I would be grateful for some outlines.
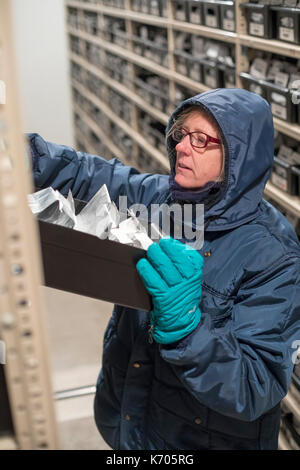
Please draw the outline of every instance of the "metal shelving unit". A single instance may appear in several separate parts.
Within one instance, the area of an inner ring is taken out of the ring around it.
[[[0,0],[0,82],[5,85],[5,94],[0,101],[0,217],[1,225],[0,248],[0,339],[5,345],[6,354],[2,363],[0,391],[7,390],[6,408],[0,403],[2,428],[3,424],[3,414],[10,410],[12,426],[0,431],[0,449],[54,449],[58,447],[58,441],[50,372],[48,348],[45,331],[43,311],[44,307],[39,287],[42,283],[42,272],[39,248],[39,237],[36,223],[27,205],[27,194],[33,191],[32,184],[26,164],[26,152],[21,129],[18,105],[16,75],[14,67],[11,31],[10,0]]]
[[[246,21],[240,6],[242,0],[236,0],[236,32],[228,32],[222,30],[175,20],[172,7],[172,0],[167,0],[168,17],[161,17],[137,12],[132,10],[130,0],[126,0],[123,8],[104,5],[103,0],[89,2],[66,0],[66,8],[73,8],[78,12],[79,28],[67,25],[68,35],[95,45],[101,50],[101,54],[108,52],[130,63],[132,83],[134,79],[136,66],[166,79],[169,83],[169,103],[175,103],[175,90],[176,84],[182,86],[194,93],[202,93],[210,88],[175,71],[174,61],[174,37],[175,31],[181,31],[231,44],[235,47],[236,67],[236,80],[237,86],[242,87],[239,73],[248,69],[248,61],[241,48],[245,46],[260,50],[268,51],[289,57],[300,58],[300,46],[290,44],[280,41],[263,39],[249,36],[246,31]],[[71,61],[78,64],[84,70],[89,71],[99,78],[110,87],[122,95],[131,102],[135,119],[128,125],[123,126],[136,144],[143,145],[144,150],[167,170],[168,166],[166,157],[147,143],[147,139],[140,139],[137,116],[141,109],[162,124],[166,124],[168,117],[168,110],[163,112],[150,105],[137,94],[133,84],[130,89],[112,78],[98,65],[92,64],[85,58],[71,51],[70,56]],[[168,41],[169,66],[165,67],[153,61],[134,52],[132,46],[132,38],[133,24],[140,24],[151,25],[167,30]],[[127,48],[107,41],[103,36],[103,19],[104,15],[126,21]],[[291,197],[268,182],[266,194],[298,217],[300,213],[300,197]],[[300,126],[296,124],[291,124],[274,117],[274,127],[282,133],[300,141]],[[93,34],[83,30],[81,19],[84,12],[97,13],[98,17],[97,33]],[[81,86],[81,91],[86,97],[85,86]],[[94,100],[93,94],[89,94],[90,99]],[[118,125],[122,126],[122,122],[118,119]],[[73,81],[72,85],[78,88]]]

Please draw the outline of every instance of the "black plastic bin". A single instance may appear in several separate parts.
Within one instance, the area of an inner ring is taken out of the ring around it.
[[[188,65],[188,77],[193,80],[199,83],[203,83],[203,65],[201,59],[196,57],[191,56],[187,59]]]
[[[203,0],[190,0],[188,3],[189,15],[189,19],[190,23],[201,25],[203,24]]]
[[[250,35],[268,39],[275,38],[276,36],[276,12],[270,9],[270,5],[250,3],[243,3],[239,6],[244,9],[246,18],[247,19],[248,33]]]
[[[297,119],[297,107],[293,104],[292,99],[292,92],[288,88],[284,88],[274,84],[266,82],[267,95],[267,99],[271,107],[273,115],[274,116],[291,123],[295,123]]]
[[[147,310],[151,310],[151,298],[146,290],[136,269],[136,264],[139,259],[145,256],[146,252],[144,250],[108,240],[101,240],[95,236],[39,220],[39,225],[45,286],[114,303],[125,306]],[[76,212],[80,211],[85,204],[84,202],[75,200]]]
[[[186,76],[188,76],[189,71],[188,70],[189,63],[188,60],[189,56],[186,53],[178,51],[174,51],[175,65],[175,71],[180,74]]]
[[[298,166],[292,166],[292,174],[295,179],[297,179],[298,183],[298,192],[297,194],[300,198],[300,165],[296,165]]]
[[[225,2],[220,2],[220,28],[223,30],[227,31],[232,32],[236,31],[235,10],[235,2],[233,1],[223,1]]]
[[[173,11],[174,19],[178,21],[189,22],[189,12],[188,1],[186,0],[173,0]]]
[[[298,179],[296,174],[292,171],[293,163],[289,161],[278,156],[274,156],[274,160],[273,167],[271,175],[271,180],[272,184],[288,194],[293,196],[298,194]]]
[[[167,16],[166,5],[167,7],[166,0],[149,0],[149,13],[154,16],[158,16],[163,17]]]
[[[206,26],[214,28],[220,28],[220,7],[219,3],[212,1],[204,1],[203,4],[203,24]]]
[[[242,80],[244,88],[249,91],[253,92],[260,95],[262,98],[267,99],[267,89],[265,83],[265,81],[260,80],[253,77],[248,73],[244,72],[240,72],[240,76]]]
[[[275,12],[276,16],[276,35],[277,39],[282,41],[289,42],[296,44],[300,44],[300,8],[276,7],[275,6],[270,9]]]
[[[202,59],[201,61],[203,69],[203,81],[204,85],[214,89],[215,88],[223,87],[223,72],[217,63],[211,60],[206,59]]]
[[[236,86],[236,79],[235,75],[236,71],[235,67],[232,67],[228,65],[223,64],[219,64],[218,66],[222,73],[222,83],[225,88],[235,88]]]
[[[149,0],[141,0],[140,6],[140,10],[142,13],[149,14],[150,12],[150,4]]]
[[[132,0],[131,3],[131,7],[133,11],[140,12],[141,10],[141,0]]]

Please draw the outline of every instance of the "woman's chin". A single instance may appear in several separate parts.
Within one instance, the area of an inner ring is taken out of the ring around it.
[[[194,182],[189,178],[184,175],[179,173],[179,174],[177,173],[174,179],[177,184],[186,189],[195,189],[200,186],[198,184],[198,186],[194,184]]]

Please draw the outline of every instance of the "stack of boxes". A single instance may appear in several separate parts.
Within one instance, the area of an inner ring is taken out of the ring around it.
[[[269,102],[271,106],[273,115],[281,120],[292,123],[300,123],[299,105],[300,73],[300,62],[295,59],[289,59],[273,54],[258,52],[256,50],[255,58],[251,61],[249,72],[243,72],[240,74],[244,87],[249,90],[259,94]]]
[[[179,73],[188,77],[211,88],[226,87],[235,87],[235,71],[234,46],[209,39],[205,39],[197,35],[180,32],[175,33],[175,51],[174,51],[176,71]]]
[[[297,0],[260,0],[257,2],[244,3],[240,6],[244,9],[247,20],[248,30],[248,34],[251,35],[267,39],[275,39],[296,44],[300,44],[300,2]]]
[[[173,0],[173,14],[175,20],[182,21],[189,23],[201,25],[213,28],[216,28],[231,32],[234,32],[236,28],[235,21],[235,2],[232,0],[215,0],[217,1],[209,0]]]

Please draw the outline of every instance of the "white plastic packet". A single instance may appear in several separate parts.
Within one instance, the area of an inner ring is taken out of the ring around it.
[[[39,219],[55,224],[62,225],[70,228],[74,227],[76,219],[74,207],[74,201],[70,190],[67,199],[59,193],[59,191],[54,191],[52,187],[50,187],[29,195],[28,196],[28,200],[29,206],[33,214],[37,214]]]
[[[31,211],[41,220],[60,225],[94,235],[102,239],[108,239],[147,250],[153,242],[149,237],[145,228],[139,221],[132,211],[128,211],[129,217],[120,223],[120,215],[115,203],[111,201],[106,185],[103,185],[99,190],[80,212],[79,214],[75,215],[75,204],[70,190],[67,199],[57,191],[50,187],[29,195],[28,196],[28,201]],[[156,228],[156,235],[160,230]]]

